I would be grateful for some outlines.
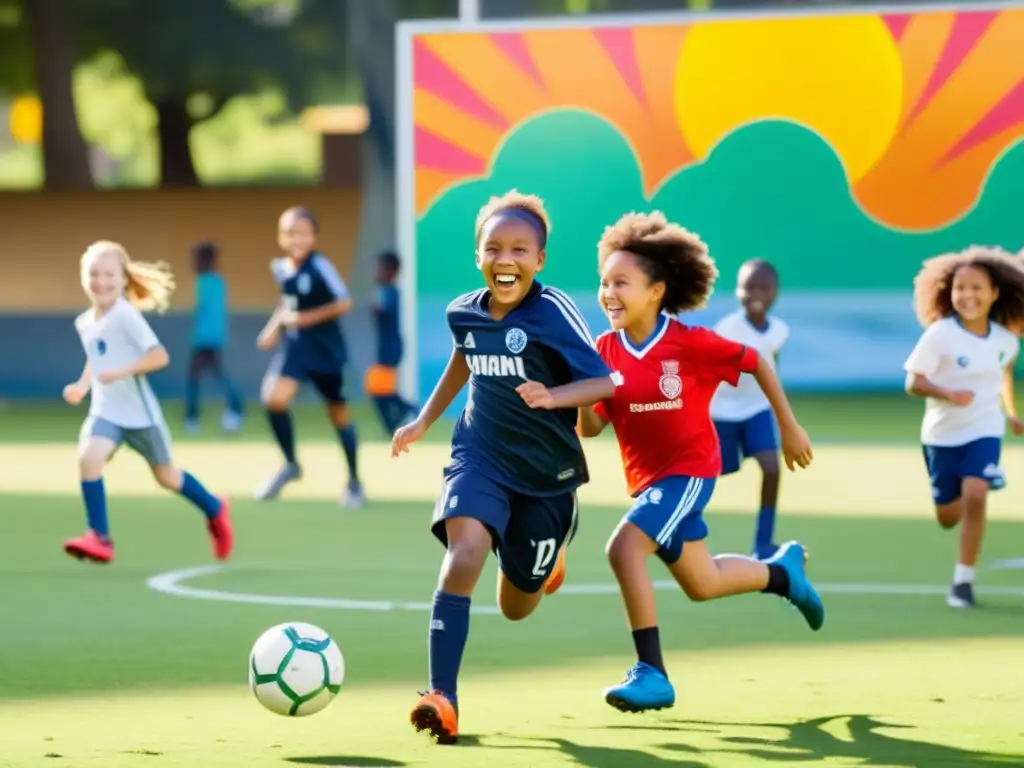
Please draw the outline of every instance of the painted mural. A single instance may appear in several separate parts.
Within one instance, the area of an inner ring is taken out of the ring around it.
[[[901,363],[919,331],[910,312],[910,282],[922,258],[975,243],[996,244],[1018,251],[1024,244],[1024,55],[1024,9],[713,20],[678,25],[532,29],[411,35],[412,126],[415,192],[420,388],[428,391],[449,353],[443,308],[453,295],[479,285],[473,262],[473,219],[487,197],[513,187],[544,197],[553,220],[545,278],[573,295],[598,331],[606,325],[596,308],[596,242],[604,226],[626,211],[658,208],[708,241],[722,274],[712,305],[690,321],[708,323],[733,307],[731,293],[738,264],[754,256],[772,260],[780,270],[783,290],[777,310],[794,328],[782,371],[789,384],[817,388],[884,388],[902,383]]]

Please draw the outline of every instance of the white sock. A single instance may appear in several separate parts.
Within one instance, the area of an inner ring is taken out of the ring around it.
[[[955,567],[954,572],[953,583],[956,584],[973,583],[976,568],[958,563]]]

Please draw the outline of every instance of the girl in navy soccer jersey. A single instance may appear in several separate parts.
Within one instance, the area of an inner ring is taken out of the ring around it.
[[[265,377],[261,393],[271,428],[285,460],[284,465],[255,493],[258,500],[276,499],[286,484],[301,478],[302,472],[296,456],[293,422],[289,408],[303,381],[313,383],[326,404],[328,416],[339,437],[348,464],[349,480],[341,501],[347,506],[360,507],[365,501],[357,464],[357,439],[343,392],[343,368],[347,361],[347,350],[339,318],[350,311],[352,304],[346,285],[331,262],[316,250],[318,227],[316,219],[308,209],[294,206],[283,213],[279,220],[278,243],[285,255],[272,261],[271,268],[282,294],[282,300],[258,338],[257,347],[265,350],[279,347]]]
[[[64,543],[65,552],[75,557],[105,564],[114,559],[114,547],[108,524],[106,495],[102,475],[104,466],[123,442],[145,458],[158,484],[185,497],[203,512],[216,558],[226,560],[233,548],[233,534],[228,500],[212,495],[196,478],[172,463],[170,435],[158,402],[145,376],[168,366],[170,357],[139,310],[166,311],[175,284],[167,265],[133,261],[120,244],[101,240],[88,248],[81,258],[81,281],[92,305],[74,321],[86,355],[86,364],[79,379],[63,389],[64,400],[75,407],[90,394],[90,411],[81,429],[78,450],[82,494],[88,526],[87,533]]]
[[[721,449],[723,475],[738,472],[743,459],[750,457],[757,461],[762,473],[762,484],[753,549],[754,556],[764,560],[772,557],[778,548],[774,541],[775,520],[780,481],[777,428],[770,404],[756,381],[750,374],[742,374],[736,387],[724,382],[717,391],[710,407]],[[789,327],[783,320],[768,314],[777,296],[779,284],[778,273],[772,264],[759,258],[743,263],[738,272],[736,293],[741,309],[727,315],[715,325],[715,332],[727,339],[741,343],[758,351],[765,363],[774,367],[780,350],[789,338]]]
[[[446,468],[444,488],[436,507],[432,531],[447,548],[434,598],[429,631],[429,692],[422,695],[410,717],[416,729],[429,731],[441,744],[455,742],[458,732],[457,678],[469,627],[470,599],[491,549],[499,559],[498,604],[508,619],[521,620],[536,610],[543,594],[552,594],[564,580],[564,551],[576,528],[576,488],[587,480],[587,468],[575,427],[577,408],[610,396],[614,388],[610,372],[593,347],[593,341],[578,308],[567,295],[534,279],[545,263],[549,222],[540,199],[512,192],[488,202],[479,213],[476,226],[476,261],[487,287],[454,299],[446,311],[454,347],[444,374],[417,419],[395,432],[392,455],[407,451],[445,411],[468,381],[469,398],[452,435],[452,463]]]
[[[921,438],[938,523],[946,529],[961,524],[958,559],[947,601],[949,607],[963,608],[975,606],[973,583],[984,534],[988,491],[1002,488],[1006,481],[999,465],[1002,439],[1008,418],[1015,436],[1024,434],[1024,423],[1018,418],[1014,401],[1014,364],[1019,350],[1019,334],[1024,328],[1024,265],[1021,258],[996,249],[973,247],[961,252],[927,260],[915,280],[915,312],[925,331],[905,364],[909,394],[926,398]]]
[[[624,601],[638,659],[622,683],[606,690],[606,702],[626,712],[671,707],[676,699],[662,656],[653,586],[645,561],[656,553],[691,599],[702,601],[741,593],[762,592],[783,596],[799,609],[812,629],[820,629],[825,615],[820,598],[804,574],[805,549],[795,541],[786,544],[767,562],[739,555],[711,556],[706,541],[708,529],[702,515],[721,469],[721,455],[709,412],[710,399],[722,381],[735,385],[741,373],[752,373],[772,406],[780,427],[783,454],[789,468],[809,466],[812,456],[810,440],[797,422],[772,367],[754,349],[725,339],[710,330],[686,327],[668,315],[703,307],[718,273],[701,239],[655,214],[632,213],[606,229],[599,244],[600,302],[614,330],[599,337],[596,347],[617,378],[615,394],[593,407],[580,409],[580,433],[587,438],[597,435],[611,422],[619,442],[629,491],[636,500],[613,534],[606,549]]]

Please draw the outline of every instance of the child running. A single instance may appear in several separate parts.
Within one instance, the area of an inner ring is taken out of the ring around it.
[[[606,550],[620,587],[637,654],[637,663],[628,671],[624,682],[605,691],[606,702],[620,710],[634,712],[671,707],[676,699],[661,652],[654,589],[645,561],[656,553],[692,600],[702,601],[743,593],[762,592],[781,596],[798,608],[812,629],[819,630],[825,618],[822,602],[805,575],[805,549],[795,541],[783,545],[767,563],[739,555],[711,556],[706,541],[708,528],[701,514],[710,499],[721,467],[721,456],[709,412],[710,399],[722,381],[735,385],[742,373],[752,373],[771,404],[780,427],[782,449],[788,468],[809,466],[813,456],[808,436],[797,422],[773,369],[754,349],[725,339],[712,331],[684,326],[667,315],[703,307],[718,274],[702,240],[656,213],[628,214],[606,229],[598,247],[601,284],[599,299],[613,330],[598,337],[597,346],[618,384],[613,395],[591,408],[580,409],[580,433],[587,438],[597,435],[611,422],[620,446],[629,491],[636,501],[612,535]]]
[[[283,299],[258,337],[257,347],[265,350],[280,346],[265,376],[261,393],[271,428],[286,463],[255,493],[258,500],[276,499],[286,484],[301,478],[302,472],[296,456],[294,429],[290,406],[302,383],[308,381],[314,385],[326,405],[328,416],[342,446],[348,467],[349,479],[341,498],[343,506],[361,507],[365,500],[358,472],[358,447],[355,427],[352,423],[344,394],[343,368],[347,361],[347,348],[339,319],[351,310],[352,304],[347,287],[331,262],[316,250],[318,223],[312,212],[302,206],[285,210],[279,220],[278,243],[285,255],[272,261],[271,268]]]
[[[490,550],[498,555],[497,602],[504,616],[519,621],[534,612],[544,593],[552,594],[564,580],[564,551],[577,526],[576,489],[588,480],[587,466],[575,426],[578,408],[611,396],[614,389],[609,370],[595,350],[586,324],[574,302],[563,292],[535,281],[535,276],[545,266],[549,221],[540,198],[511,191],[483,206],[476,220],[476,261],[486,287],[456,298],[446,310],[454,347],[445,371],[419,416],[394,434],[392,451],[396,457],[427,432],[469,381],[468,401],[455,426],[443,490],[436,506],[432,532],[446,547],[429,626],[429,688],[410,714],[416,730],[427,730],[440,743],[454,743],[458,735],[458,674],[469,630],[470,600]]]
[[[398,391],[398,370],[403,354],[400,320],[400,294],[396,284],[400,267],[399,256],[392,251],[385,251],[378,256],[375,278],[378,287],[377,298],[373,308],[377,337],[377,348],[376,363],[368,369],[365,378],[365,389],[372,398],[387,436],[391,437],[400,425],[415,417],[418,409],[401,397]]]
[[[175,284],[167,265],[133,261],[125,249],[117,243],[102,241],[92,244],[81,257],[81,281],[92,306],[76,318],[75,325],[86,355],[86,364],[79,379],[63,388],[63,397],[70,405],[77,405],[91,392],[90,410],[80,432],[78,451],[82,493],[89,530],[82,536],[65,542],[64,551],[77,558],[105,564],[114,559],[114,545],[108,524],[106,496],[102,477],[103,467],[122,443],[126,443],[147,461],[158,484],[182,495],[200,509],[205,517],[215,557],[224,560],[232,553],[233,535],[228,500],[212,495],[195,477],[172,464],[170,436],[159,404],[145,376],[168,366],[170,357],[139,310],[166,311]]]
[[[755,378],[744,372],[735,386],[728,382],[723,383],[716,392],[711,404],[711,413],[721,448],[722,476],[737,472],[744,458],[753,457],[762,471],[761,495],[752,552],[756,558],[765,559],[772,557],[778,548],[774,541],[775,520],[780,481],[779,446],[776,426],[771,406]],[[754,259],[743,264],[739,269],[736,294],[741,308],[721,319],[713,330],[723,338],[740,343],[758,352],[765,363],[774,369],[779,352],[789,337],[789,326],[777,317],[768,314],[778,294],[779,276],[773,265],[761,259]]]
[[[925,464],[929,474],[936,517],[942,528],[960,526],[959,553],[946,603],[953,608],[975,607],[973,584],[985,530],[988,491],[1003,488],[1006,482],[1000,464],[1001,444],[1008,418],[1015,436],[1024,434],[1024,423],[1018,418],[1015,405],[1013,367],[1019,351],[1019,333],[1024,325],[1024,265],[1021,258],[994,248],[972,247],[960,253],[944,255],[925,261],[914,282],[916,316],[925,330],[905,364],[907,393],[926,398],[921,434]]]

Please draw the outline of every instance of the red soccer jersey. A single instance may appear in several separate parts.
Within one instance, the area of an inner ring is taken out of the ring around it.
[[[598,403],[594,410],[603,418],[611,422],[619,442],[629,493],[634,497],[660,478],[676,475],[707,478],[717,477],[721,471],[721,457],[717,435],[710,416],[710,402],[718,386],[724,381],[736,386],[741,373],[755,371],[759,355],[754,349],[726,339],[707,329],[686,326],[666,316],[652,339],[642,349],[633,345],[622,331],[605,333],[597,339],[597,349],[610,368],[618,385],[612,398]]]

